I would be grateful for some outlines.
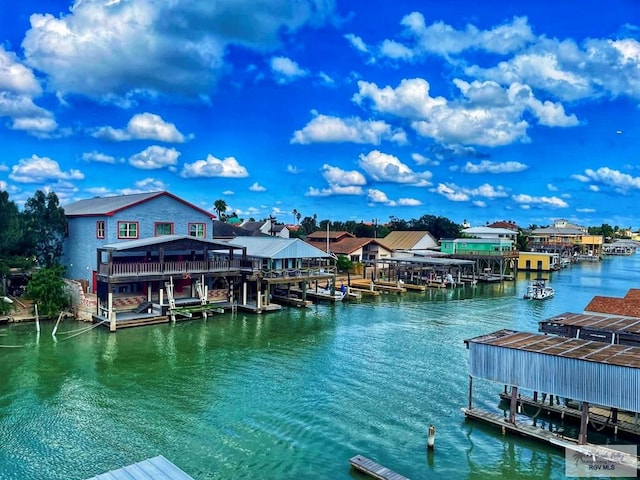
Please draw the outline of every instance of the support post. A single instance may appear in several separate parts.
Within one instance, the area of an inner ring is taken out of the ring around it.
[[[471,411],[472,408],[472,400],[473,382],[473,378],[470,374],[469,376],[469,389],[468,402],[468,406]]]
[[[587,442],[587,433],[589,410],[589,402],[582,402],[581,408],[581,412],[580,429],[578,437],[578,445],[585,445]]]
[[[116,315],[114,311],[113,310],[113,292],[109,290],[108,295],[108,304],[107,309],[108,313],[108,317],[110,321],[110,331],[115,333],[116,329]]]
[[[34,304],[35,313],[36,329],[37,333],[40,333],[40,326],[38,309],[38,305],[36,304]]]
[[[509,416],[509,423],[516,425],[515,424],[515,419],[517,407],[518,393],[518,387],[516,386],[512,386],[511,389],[510,411]]]

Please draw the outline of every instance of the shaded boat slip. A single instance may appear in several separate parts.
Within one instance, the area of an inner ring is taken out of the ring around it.
[[[589,420],[594,428],[601,432],[604,428],[615,433],[622,432],[631,435],[640,436],[640,426],[637,416],[631,413],[622,411],[617,412],[605,407],[591,405],[589,408]],[[518,395],[518,404],[529,407],[534,410],[532,415],[534,419],[542,415],[546,416],[551,415],[564,419],[568,419],[579,420],[581,416],[581,411],[575,403],[571,402],[567,405],[563,404],[559,404],[552,405],[553,397],[551,397],[549,402],[541,401],[528,396]],[[506,392],[502,392],[500,395],[501,400],[509,402],[511,395]]]
[[[615,315],[595,314],[586,313],[582,314],[570,313],[564,313],[542,321],[538,322],[540,332],[558,335],[565,337],[578,338],[632,346],[640,346],[640,318],[632,318]]]
[[[591,405],[602,406],[611,409],[611,413],[621,411],[640,412],[640,398],[637,393],[637,386],[640,382],[640,347],[632,347],[601,342],[503,329],[463,341],[469,350],[469,406],[463,410],[466,416],[500,426],[503,431],[507,430],[555,445],[575,449],[571,444],[577,444],[579,448],[601,448],[587,442],[590,409]],[[581,400],[579,415],[580,428],[577,439],[559,436],[532,425],[516,420],[518,409],[522,404],[520,388],[533,391],[535,400],[539,392],[548,392],[556,397]],[[511,386],[509,411],[508,418],[473,408],[473,377],[485,379]],[[582,380],[606,378],[607,382],[594,382]],[[634,457],[634,468],[637,468],[638,459]]]

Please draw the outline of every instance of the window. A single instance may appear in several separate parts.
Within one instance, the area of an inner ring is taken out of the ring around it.
[[[155,236],[168,235],[172,235],[174,232],[174,224],[172,223],[164,223],[158,222],[156,223],[155,224]]]
[[[105,222],[103,221],[97,221],[96,224],[96,238],[100,239],[104,239],[105,237]]]
[[[138,222],[118,222],[118,239],[138,239]]]
[[[192,236],[201,238],[205,238],[206,234],[205,225],[204,223],[192,223],[190,224],[189,225],[189,235]]]

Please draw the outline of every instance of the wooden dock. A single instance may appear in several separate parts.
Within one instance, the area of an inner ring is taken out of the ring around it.
[[[466,417],[475,420],[484,422],[501,428],[503,432],[507,432],[545,442],[551,445],[561,448],[568,449],[587,455],[593,455],[600,457],[609,459],[618,458],[616,450],[608,448],[605,446],[588,443],[579,446],[577,439],[565,436],[560,431],[554,432],[547,430],[522,422],[510,423],[505,417],[476,408],[461,408]],[[622,465],[627,468],[640,469],[640,463],[637,457],[629,458],[625,455]]]
[[[278,304],[292,306],[300,308],[304,308],[309,307],[314,303],[309,300],[303,300],[303,299],[293,295],[285,296],[287,295],[278,295],[272,294],[272,298],[271,301]]]
[[[353,468],[374,478],[380,480],[408,480],[408,478],[401,475],[367,458],[360,455],[356,455],[348,460]]]
[[[634,415],[627,412],[618,412],[617,417],[617,423],[613,423],[611,417],[611,410],[607,408],[593,405],[589,405],[589,421],[596,424],[600,428],[604,428],[618,432],[623,432],[631,435],[640,436],[640,426],[635,420]],[[579,421],[581,416],[581,411],[577,408],[565,405],[553,405],[541,401],[537,401],[530,397],[519,395],[518,402],[523,405],[532,408],[538,409],[548,415],[552,414],[557,417],[573,419]],[[510,401],[510,394],[502,392],[499,397],[505,401]]]

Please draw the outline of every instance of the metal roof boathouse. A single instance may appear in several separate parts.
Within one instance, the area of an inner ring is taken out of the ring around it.
[[[539,428],[516,424],[516,412],[522,400],[518,392],[520,388],[532,390],[536,400],[538,391],[579,402],[580,429],[577,444],[597,448],[587,442],[587,430],[590,404],[609,407],[615,417],[618,410],[640,412],[640,347],[573,338],[514,331],[505,329],[465,340],[469,353],[469,408],[464,410],[466,416],[489,422],[514,432],[568,448],[575,444],[575,439],[557,435]],[[509,417],[505,419],[493,414],[472,408],[473,377],[485,379],[511,386]]]

